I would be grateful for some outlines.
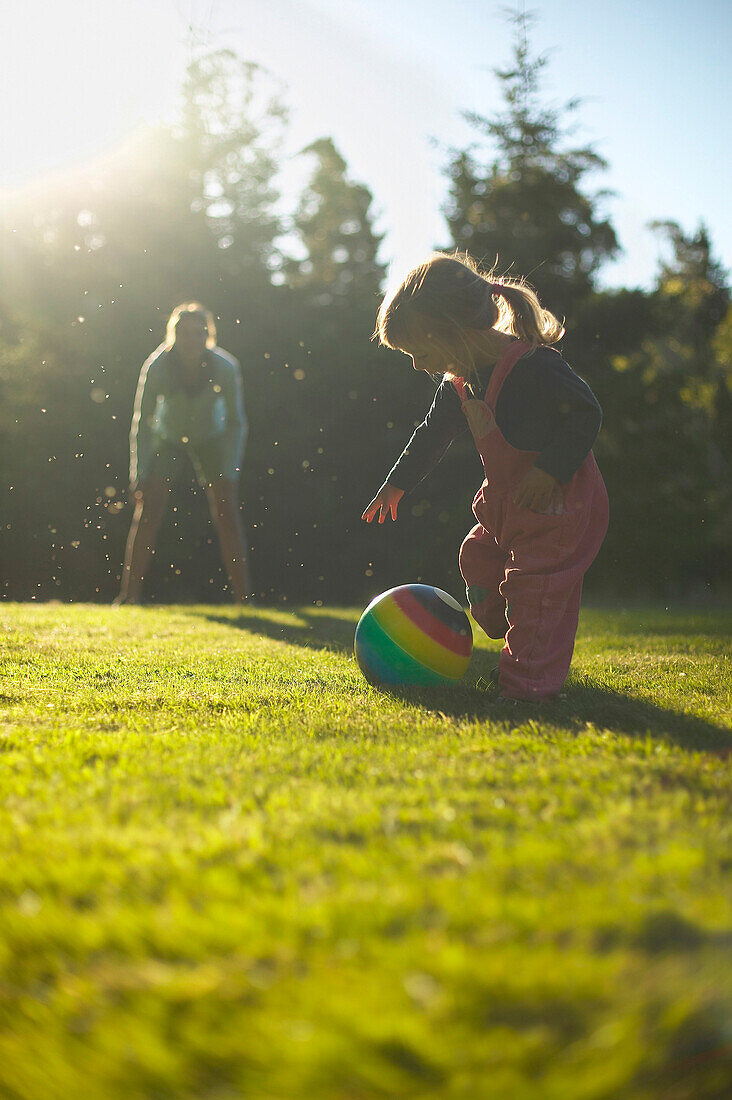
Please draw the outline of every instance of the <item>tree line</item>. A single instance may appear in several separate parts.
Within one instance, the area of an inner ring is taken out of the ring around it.
[[[144,132],[88,171],[29,188],[3,205],[0,265],[0,515],[3,599],[110,600],[116,592],[131,509],[127,495],[128,435],[138,368],[161,338],[169,311],[182,300],[201,300],[215,312],[221,344],[241,361],[251,432],[240,489],[256,590],[272,600],[360,602],[393,584],[422,579],[461,594],[456,548],[471,523],[470,502],[482,474],[469,439],[459,439],[430,479],[404,500],[397,525],[365,527],[359,517],[431,400],[430,383],[370,340],[384,279],[370,189],[352,178],[332,138],[322,136],[301,152],[312,172],[293,211],[284,212],[278,182],[288,111],[276,78],[229,50],[215,50],[193,60],[185,77],[177,123]],[[531,56],[523,25],[517,25],[511,66],[498,72],[504,96],[494,116],[469,115],[475,138],[470,147],[446,152],[444,212],[448,233],[435,247],[466,249],[479,259],[528,276],[546,306],[568,321],[561,352],[594,389],[604,410],[604,425],[595,450],[610,492],[612,515],[608,539],[587,581],[595,591],[658,596],[696,593],[723,584],[732,559],[732,316],[727,278],[703,224],[688,232],[675,223],[656,223],[668,252],[651,289],[601,290],[598,272],[619,250],[603,191],[591,191],[588,181],[608,166],[591,147],[573,144],[570,123],[578,102],[552,108],[541,100],[542,59]],[[226,581],[202,496],[192,482],[178,486],[147,588],[153,598],[163,601],[223,599]]]

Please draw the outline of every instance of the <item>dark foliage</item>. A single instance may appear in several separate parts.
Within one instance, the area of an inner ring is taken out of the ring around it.
[[[188,70],[179,125],[144,133],[83,174],[45,184],[4,205],[0,227],[0,434],[3,597],[109,600],[116,594],[130,512],[127,496],[128,432],[139,365],[161,340],[169,311],[181,300],[200,299],[216,313],[220,344],[241,360],[251,433],[240,490],[257,589],[273,599],[360,602],[386,586],[423,579],[461,594],[456,551],[471,522],[470,502],[482,475],[469,439],[459,440],[429,480],[401,503],[399,523],[367,527],[359,517],[431,401],[431,382],[416,378],[404,357],[377,348],[370,340],[383,279],[368,187],[349,179],[345,161],[328,137],[302,151],[313,160],[313,173],[291,220],[283,215],[277,188],[279,142],[287,115],[274,77],[224,50],[197,59]],[[457,152],[450,161],[447,214],[454,244],[532,277],[549,308],[568,317],[563,353],[597,393],[606,415],[596,451],[610,490],[613,515],[608,541],[590,576],[590,585],[626,591],[685,591],[721,581],[729,572],[732,342],[727,286],[703,227],[689,237],[676,224],[661,227],[671,250],[653,291],[599,292],[595,275],[617,246],[612,227],[581,183],[603,164],[590,148],[567,149],[559,114],[541,106],[537,92],[542,61],[532,61],[520,26],[514,68],[504,73],[505,113],[474,121],[495,158],[487,169],[479,149]],[[173,601],[226,599],[218,548],[201,494],[190,480],[177,488],[147,588],[153,599]]]

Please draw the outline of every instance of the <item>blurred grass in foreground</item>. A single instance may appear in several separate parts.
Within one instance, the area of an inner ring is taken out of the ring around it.
[[[585,611],[571,677],[562,701],[543,709],[500,713],[471,685],[495,663],[498,644],[482,642],[463,685],[450,690],[384,696],[364,683],[349,651],[358,612],[340,609],[122,608],[7,604],[0,607],[2,656],[0,762],[0,1095],[14,1100],[127,1099],[370,1100],[377,1097],[722,1099],[732,1086],[730,728],[730,619],[721,613]]]

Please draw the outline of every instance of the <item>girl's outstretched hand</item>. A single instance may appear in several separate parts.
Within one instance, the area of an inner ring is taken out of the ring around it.
[[[529,469],[519,486],[514,497],[514,502],[520,506],[524,506],[537,513],[558,515],[562,513],[564,500],[563,487],[553,476],[535,466]]]
[[[379,512],[379,523],[383,523],[389,512],[393,521],[397,519],[397,510],[399,502],[404,494],[404,490],[398,489],[387,482],[382,487],[363,513],[361,518],[371,524],[377,512]]]

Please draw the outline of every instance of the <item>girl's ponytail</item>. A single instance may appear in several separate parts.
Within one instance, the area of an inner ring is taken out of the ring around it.
[[[485,274],[469,254],[457,252],[451,254],[436,252],[426,261],[411,271],[396,290],[382,300],[373,337],[386,347],[405,350],[426,336],[434,343],[442,346],[448,357],[458,351],[464,369],[475,369],[467,335],[472,331],[493,329],[524,341],[533,347],[555,344],[564,334],[564,326],[552,313],[542,307],[536,294],[523,279],[509,276],[495,279],[492,271]]]
[[[564,326],[551,312],[543,308],[534,290],[522,279],[506,278],[494,281],[488,276],[489,293],[498,299],[498,318],[492,327],[528,343],[534,347],[553,344],[559,341],[564,334]]]

